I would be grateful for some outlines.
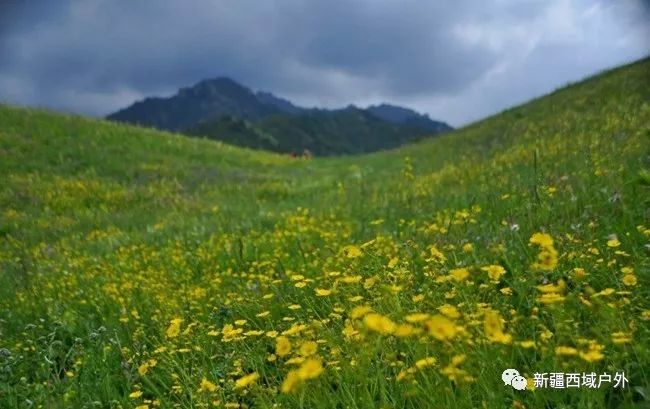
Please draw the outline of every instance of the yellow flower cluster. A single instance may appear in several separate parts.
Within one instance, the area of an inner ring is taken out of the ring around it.
[[[539,250],[536,261],[532,266],[533,269],[544,270],[552,270],[557,266],[558,260],[558,253],[554,246],[552,237],[548,234],[544,233],[534,233],[528,242],[537,246]]]

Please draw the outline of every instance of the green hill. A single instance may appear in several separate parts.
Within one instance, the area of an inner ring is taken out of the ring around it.
[[[203,136],[235,145],[284,153],[293,152],[299,154],[308,151],[318,156],[365,153],[394,148],[444,131],[440,130],[434,132],[425,127],[391,124],[380,119],[365,110],[353,107],[332,111],[324,110],[307,110],[298,114],[289,115],[281,114],[269,116],[257,122],[250,122],[236,117],[226,116],[216,120],[202,122],[184,132],[196,136]]]
[[[649,405],[650,321],[648,259],[649,223],[650,59],[644,60],[597,76],[440,137],[393,150],[360,156],[303,160],[119,124],[29,109],[0,106],[0,407],[139,407],[357,408],[386,407],[527,407],[643,407]],[[514,367],[532,384],[535,373],[626,374],[626,388],[606,382],[594,388],[515,390],[501,380],[503,370]]]

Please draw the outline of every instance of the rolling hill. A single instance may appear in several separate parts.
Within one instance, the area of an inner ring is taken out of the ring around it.
[[[650,58],[600,74],[440,137],[368,155],[305,160],[111,122],[1,105],[0,111],[0,407],[226,407],[230,408],[509,407],[630,408],[648,406],[650,351],[649,243]],[[534,381],[541,373],[612,375],[612,380],[597,387],[554,389]],[[527,380],[528,390],[518,391],[501,381],[502,371],[514,368]],[[628,383],[614,385],[623,373]]]

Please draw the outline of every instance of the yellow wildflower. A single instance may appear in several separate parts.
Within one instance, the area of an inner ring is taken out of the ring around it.
[[[180,318],[175,318],[170,321],[170,324],[166,331],[166,336],[169,338],[173,338],[178,336],[180,332],[181,324],[184,320]]]
[[[585,352],[580,352],[579,355],[582,359],[588,362],[596,362],[601,360],[605,357],[602,351],[604,348],[603,346],[595,343],[591,343],[589,349]]]
[[[552,304],[562,302],[565,300],[565,297],[557,293],[545,293],[547,294],[543,294],[537,298],[537,301],[543,304]]]
[[[557,346],[555,349],[555,354],[559,356],[573,356],[578,354],[578,350],[577,349],[573,347],[563,346]]]
[[[616,332],[611,334],[613,344],[618,344],[631,343],[632,341],[632,336],[629,334],[622,332]]]
[[[373,287],[378,281],[379,279],[376,277],[370,277],[365,280],[363,285],[364,289],[369,289]]]
[[[450,275],[455,281],[460,282],[466,279],[470,274],[469,270],[465,268],[459,268],[455,269],[451,269],[449,273]]]
[[[281,357],[288,355],[291,351],[291,344],[288,338],[283,336],[281,336],[276,338],[276,354]]]
[[[317,359],[307,359],[301,366],[298,370],[300,378],[304,380],[311,379],[318,377],[324,370],[321,361]]]
[[[619,247],[621,243],[620,243],[618,239],[614,238],[607,240],[607,246],[613,248]]]
[[[394,335],[398,337],[407,337],[412,335],[418,332],[418,329],[408,324],[401,324],[396,326],[396,328],[394,332]]]
[[[577,267],[573,269],[573,275],[575,279],[580,280],[584,278],[587,274],[583,268],[581,268]]]
[[[537,262],[533,264],[533,268],[537,269],[546,270],[551,270],[556,267],[558,262],[558,257],[557,252],[554,248],[550,248],[541,251],[537,256]]]
[[[142,391],[138,390],[136,390],[129,394],[129,398],[134,399],[140,398],[142,395],[143,394]]]
[[[244,376],[238,379],[235,383],[235,389],[240,389],[245,388],[258,380],[260,376],[256,371],[252,373]]]
[[[156,366],[157,362],[157,360],[155,359],[151,359],[141,364],[138,368],[138,372],[140,376],[144,376],[148,372],[150,368]]]
[[[534,233],[529,240],[530,244],[535,244],[542,248],[548,248],[553,247],[553,241],[552,237],[548,234],[544,233]]]
[[[499,281],[502,275],[503,276],[506,272],[506,271],[502,266],[498,265],[490,265],[483,267],[480,269],[487,272],[490,279],[494,281]]]
[[[428,357],[419,360],[415,362],[415,366],[419,369],[422,369],[426,367],[435,365],[437,361],[436,358],[432,357]]]
[[[539,246],[540,250],[539,254],[537,256],[537,261],[531,266],[535,269],[544,270],[551,270],[556,267],[558,260],[558,254],[553,245],[553,240],[550,235],[543,233],[534,233],[529,240],[531,244],[535,244]]]
[[[395,323],[387,317],[376,313],[371,313],[366,315],[364,319],[364,323],[367,328],[373,331],[378,332],[382,334],[390,334],[394,332],[396,327]]]
[[[287,375],[281,386],[281,392],[286,393],[291,393],[295,392],[302,382],[299,375],[298,370],[290,370]]]
[[[214,392],[217,390],[218,386],[215,384],[211,382],[204,377],[201,381],[199,389],[199,392]]]
[[[288,329],[282,332],[282,335],[288,336],[289,335],[296,335],[308,328],[305,324],[294,324],[293,326]]]
[[[449,365],[442,369],[441,373],[447,376],[451,380],[455,382],[459,382],[463,381],[468,382],[474,381],[474,378],[470,375],[464,370],[457,367],[465,360],[465,355],[455,355],[452,359]]]
[[[503,332],[503,324],[502,319],[499,313],[493,310],[488,310],[485,312],[484,323],[484,329],[486,337],[492,342],[508,344],[512,341],[512,336]]]
[[[371,312],[372,312],[372,308],[370,306],[364,305],[362,306],[358,306],[353,308],[350,314],[350,318],[355,319],[361,318],[362,317]]]
[[[624,285],[629,286],[635,286],[637,283],[637,277],[633,274],[627,274],[623,277],[622,281]]]
[[[557,285],[555,285],[551,283],[543,285],[538,285],[537,287],[538,291],[542,292],[543,293],[560,293],[564,291],[566,287],[566,284],[564,280],[560,279],[559,281],[558,279]]]
[[[424,321],[429,318],[429,314],[423,313],[414,313],[408,315],[404,317],[407,322],[414,323],[420,322]]]
[[[461,315],[457,308],[456,307],[449,304],[445,304],[439,307],[438,308],[438,312],[439,311],[444,315],[448,317],[448,318],[455,319],[459,318]]]
[[[316,342],[312,341],[306,341],[301,344],[300,349],[299,351],[301,355],[306,357],[314,354],[317,352],[318,346]]]
[[[354,276],[342,276],[338,281],[342,282],[346,284],[355,284],[360,282],[361,281],[363,277],[361,275],[358,275]]]
[[[291,393],[297,390],[297,389],[304,381],[318,377],[323,371],[323,369],[321,361],[317,359],[306,359],[298,369],[289,371],[281,386],[281,391],[284,393]]]
[[[430,246],[431,259],[428,260],[431,260],[436,261],[440,263],[444,263],[446,260],[446,258],[443,253],[438,250],[435,246]]]
[[[450,320],[442,315],[438,314],[431,317],[426,323],[428,330],[430,335],[437,339],[442,341],[452,339],[457,335],[458,331],[458,327]]]
[[[238,338],[238,337],[243,331],[243,329],[239,328],[235,328],[234,326],[230,324],[226,324],[222,329],[222,339],[227,342]]]
[[[356,258],[362,255],[363,254],[360,248],[354,245],[349,245],[345,247],[344,246],[343,251],[348,258]]]
[[[527,349],[532,348],[534,348],[536,344],[535,345],[535,341],[531,340],[526,340],[524,341],[520,341],[519,344],[522,347]]]

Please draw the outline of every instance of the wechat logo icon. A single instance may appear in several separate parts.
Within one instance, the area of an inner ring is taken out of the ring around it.
[[[502,374],[502,380],[506,386],[510,386],[517,390],[525,390],[527,386],[527,379],[520,375],[518,371],[514,369],[505,369]]]

